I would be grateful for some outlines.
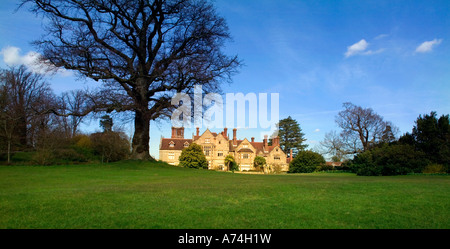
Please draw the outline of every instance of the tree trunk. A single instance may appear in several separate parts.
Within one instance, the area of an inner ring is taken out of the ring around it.
[[[7,159],[9,165],[11,162],[11,140],[9,137],[8,142],[8,152]]]
[[[153,160],[149,153],[150,129],[150,115],[148,109],[144,111],[140,110],[135,110],[135,129],[133,138],[132,143],[132,159],[143,160]]]

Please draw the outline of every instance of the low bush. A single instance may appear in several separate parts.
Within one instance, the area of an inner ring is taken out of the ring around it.
[[[431,174],[441,174],[446,173],[448,169],[444,165],[440,164],[439,164],[433,163],[435,164],[430,164],[426,166],[422,172],[422,173]]]
[[[407,145],[390,145],[386,144],[384,145],[359,154],[352,160],[349,166],[352,171],[358,175],[370,176],[389,175],[404,175],[410,173],[421,173],[422,171],[429,162],[425,157],[424,152],[416,151],[413,146]]]
[[[317,171],[331,171],[335,169],[333,166],[325,164],[321,164],[323,165],[318,166]]]
[[[311,173],[315,171],[326,163],[324,158],[321,154],[311,151],[300,151],[296,156],[290,163],[289,168],[289,173]]]
[[[204,169],[208,169],[208,163],[205,156],[204,157],[203,151],[201,146],[194,143],[190,143],[189,147],[183,149],[181,154],[179,158],[179,166],[190,168]]]
[[[95,133],[91,134],[90,139],[92,143],[92,148],[94,153],[100,157],[102,162],[106,162],[106,163],[118,161],[128,159],[130,154],[130,144],[126,135],[122,132],[106,131],[107,132]],[[90,148],[83,148],[87,150]]]

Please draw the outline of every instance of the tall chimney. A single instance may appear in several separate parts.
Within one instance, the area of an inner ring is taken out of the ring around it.
[[[227,139],[228,139],[227,128],[225,127],[223,132],[223,136]]]
[[[290,149],[290,158],[292,161],[293,157],[293,149]]]
[[[198,138],[199,134],[199,127],[196,127],[196,135]]]
[[[235,144],[236,146],[237,142],[237,136],[236,138],[237,134],[237,130],[235,127],[233,130],[233,144]]]
[[[174,127],[172,127],[172,133],[171,138],[176,138],[176,128]]]
[[[264,141],[263,139],[264,147],[268,147],[268,135],[264,135]]]
[[[277,136],[275,137],[273,137],[272,141],[272,145],[277,146],[281,145],[279,143],[279,137]]]
[[[184,127],[180,127],[182,128],[179,128],[180,132],[179,138],[183,138],[184,140]]]
[[[254,142],[254,139],[256,138],[252,137],[251,138],[251,142]]]

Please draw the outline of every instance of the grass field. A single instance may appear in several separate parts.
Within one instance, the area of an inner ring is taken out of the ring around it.
[[[156,228],[257,229],[283,229],[287,228],[326,229],[344,228],[349,229],[446,229],[450,228],[450,176],[427,176],[363,177],[345,173],[324,173],[297,175],[253,175],[178,168],[161,163],[122,162],[102,165],[40,166],[0,166],[0,228]]]

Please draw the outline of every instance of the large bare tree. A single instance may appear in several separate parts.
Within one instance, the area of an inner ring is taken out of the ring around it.
[[[320,144],[320,148],[324,154],[329,154],[340,160],[347,159],[353,155],[365,151],[378,144],[392,142],[396,140],[396,136],[399,132],[399,129],[389,121],[385,121],[382,116],[374,112],[374,110],[370,108],[364,108],[347,102],[343,104],[344,110],[340,111],[336,117],[336,124],[342,129],[340,133],[333,131],[326,133],[324,139]]]
[[[35,43],[43,54],[42,60],[53,65],[78,72],[80,76],[103,81],[107,87],[103,89],[104,102],[92,110],[101,111],[130,111],[134,113],[135,132],[132,141],[133,157],[137,159],[149,159],[149,137],[150,121],[170,115],[172,95],[176,92],[192,92],[195,84],[201,84],[205,93],[220,90],[220,80],[229,80],[239,65],[238,57],[225,55],[222,49],[225,41],[230,38],[225,20],[217,14],[213,6],[205,0],[91,0],[87,1],[73,0],[22,0],[23,5],[30,6],[30,10],[46,17],[45,25],[48,33]]]
[[[15,145],[13,149],[23,149],[32,144],[32,137],[37,124],[44,117],[40,113],[39,109],[48,109],[51,104],[51,99],[53,99],[53,93],[48,85],[43,79],[42,75],[31,72],[23,65],[0,70],[0,121],[1,129],[0,135],[4,137],[7,144],[8,158],[9,162],[12,146]]]
[[[336,122],[342,130],[340,137],[340,144],[345,146],[350,154],[368,150],[372,146],[380,142],[390,142],[398,131],[398,128],[393,125],[390,121],[384,121],[382,116],[378,114],[371,108],[365,108],[353,104],[349,102],[343,104],[344,109],[336,115]],[[330,135],[329,138],[334,137]],[[355,142],[359,140],[359,143]]]
[[[2,108],[2,112],[7,113],[11,119],[16,120],[14,130],[21,146],[27,146],[29,135],[30,126],[40,115],[37,109],[43,108],[49,106],[49,100],[53,94],[49,86],[43,79],[42,75],[31,72],[23,65],[19,66],[8,68],[0,71],[0,80],[2,83],[2,90],[6,95],[6,100]]]

